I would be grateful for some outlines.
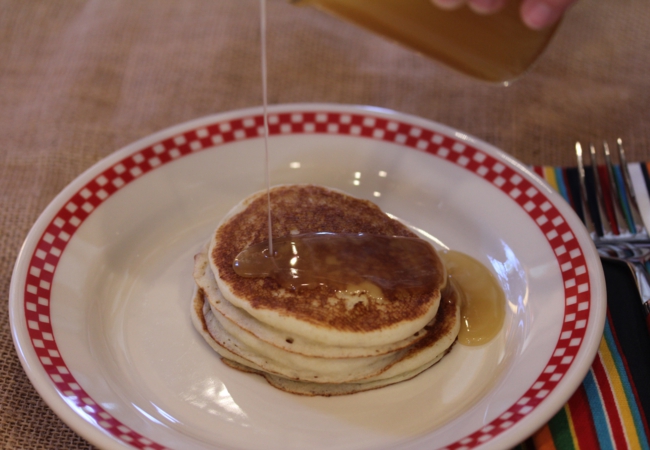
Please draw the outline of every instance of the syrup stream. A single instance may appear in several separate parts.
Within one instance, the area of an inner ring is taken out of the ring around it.
[[[269,149],[268,142],[269,135],[268,118],[267,74],[266,41],[266,0],[260,0],[260,23],[261,45],[261,67],[263,102],[264,141],[265,155],[265,179],[267,191],[268,232],[269,241],[268,239],[269,254],[272,260],[274,256],[272,232],[271,204],[270,193]]]

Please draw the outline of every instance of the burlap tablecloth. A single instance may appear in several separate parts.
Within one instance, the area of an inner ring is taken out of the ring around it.
[[[33,222],[55,195],[86,168],[122,146],[162,128],[213,113],[261,104],[258,0],[0,0],[0,295],[0,443],[3,449],[75,449],[92,447],[60,421],[36,393],[21,366],[12,343],[7,309],[11,271],[23,240]],[[507,88],[472,80],[375,36],[308,8],[292,7],[283,0],[269,0],[269,94],[271,103],[327,102],[375,105],[429,118],[464,131],[505,150],[527,164],[570,165],[574,163],[573,144],[577,140],[625,139],[630,161],[650,160],[650,3],[645,0],[582,0],[569,14],[544,56],[528,74]]]

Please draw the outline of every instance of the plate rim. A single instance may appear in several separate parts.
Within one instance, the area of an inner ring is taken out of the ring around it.
[[[258,106],[216,113],[194,119],[159,130],[122,147],[98,161],[78,175],[51,200],[35,221],[22,244],[13,269],[9,291],[9,315],[12,338],[22,366],[39,395],[60,418],[77,433],[90,442],[103,448],[135,448],[84,418],[82,409],[65,400],[39,361],[29,337],[25,307],[24,288],[31,256],[50,223],[70,198],[100,174],[139,150],[181,133],[198,130],[202,126],[249,116],[260,116],[263,107]],[[518,172],[526,175],[531,183],[542,192],[571,224],[571,231],[575,230],[579,222],[580,236],[576,236],[583,251],[597,257],[595,246],[573,210],[544,180],[517,159],[498,148],[470,135],[435,121],[389,109],[372,106],[328,103],[290,103],[269,106],[269,114],[298,113],[308,111],[317,111],[368,115],[372,114],[436,130],[459,142],[463,142],[506,162]],[[514,440],[515,445],[530,435],[531,421],[538,425],[543,420],[548,421],[564,404],[582,381],[592,362],[579,367],[573,366],[560,381],[562,385],[558,385],[551,393],[551,398],[544,399],[545,407],[541,409],[536,407],[513,425],[506,433],[499,433],[485,444],[505,444]],[[588,271],[591,292],[589,320],[587,330],[592,335],[602,335],[606,316],[606,304],[604,277],[601,265],[597,264]],[[600,340],[592,338],[580,346],[579,351],[585,359],[592,361],[596,354]],[[569,396],[563,396],[569,390]]]

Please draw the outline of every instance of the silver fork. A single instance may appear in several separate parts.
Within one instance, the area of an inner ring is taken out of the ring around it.
[[[648,264],[650,264],[650,245],[646,244],[627,244],[621,243],[608,245],[603,243],[597,245],[598,254],[602,257],[615,259],[626,263],[632,272],[640,295],[646,316],[650,315],[650,279],[648,275]],[[650,323],[647,324],[650,328]]]
[[[595,192],[589,197],[582,146],[578,141],[575,146],[580,184],[580,199],[585,224],[601,256],[616,259],[626,263],[634,275],[637,287],[642,300],[646,315],[650,314],[650,240],[639,210],[636,196],[629,172],[621,138],[617,139],[618,158],[622,177],[622,189],[619,189],[608,143],[603,141],[603,152],[607,177],[602,177],[598,169],[598,158],[594,144],[589,144],[590,166]],[[601,228],[596,227],[589,206],[590,197],[595,204]],[[607,200],[613,209],[613,217],[607,214]],[[628,211],[631,223],[628,225],[624,210]],[[606,194],[603,188],[605,182],[608,189]]]
[[[598,169],[598,160],[595,145],[589,144],[590,166],[594,188],[596,208],[601,229],[596,228],[589,206],[589,198],[586,180],[586,170],[581,142],[576,142],[576,153],[580,183],[580,197],[585,225],[594,241],[620,241],[624,242],[637,241],[648,241],[649,237],[640,214],[636,196],[629,172],[621,139],[619,137],[617,144],[619,164],[622,177],[621,190],[616,182],[616,176],[610,150],[607,142],[603,142],[603,151],[607,176],[604,180]],[[611,205],[614,213],[612,219],[607,213],[607,204]],[[625,214],[625,210],[629,211],[630,222],[629,226]],[[603,189],[603,185],[608,186],[607,195]]]

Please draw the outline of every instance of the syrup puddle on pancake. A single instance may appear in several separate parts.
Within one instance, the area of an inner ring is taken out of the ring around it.
[[[339,233],[319,232],[274,239],[275,249],[272,258],[268,242],[250,246],[240,253],[235,260],[233,267],[238,275],[246,277],[272,277],[284,288],[296,290],[321,286],[327,286],[335,290],[358,290],[357,286],[370,284],[380,293],[402,288],[431,289],[436,276],[435,270],[436,266],[434,250],[427,242],[417,238],[369,235],[361,233]]]

